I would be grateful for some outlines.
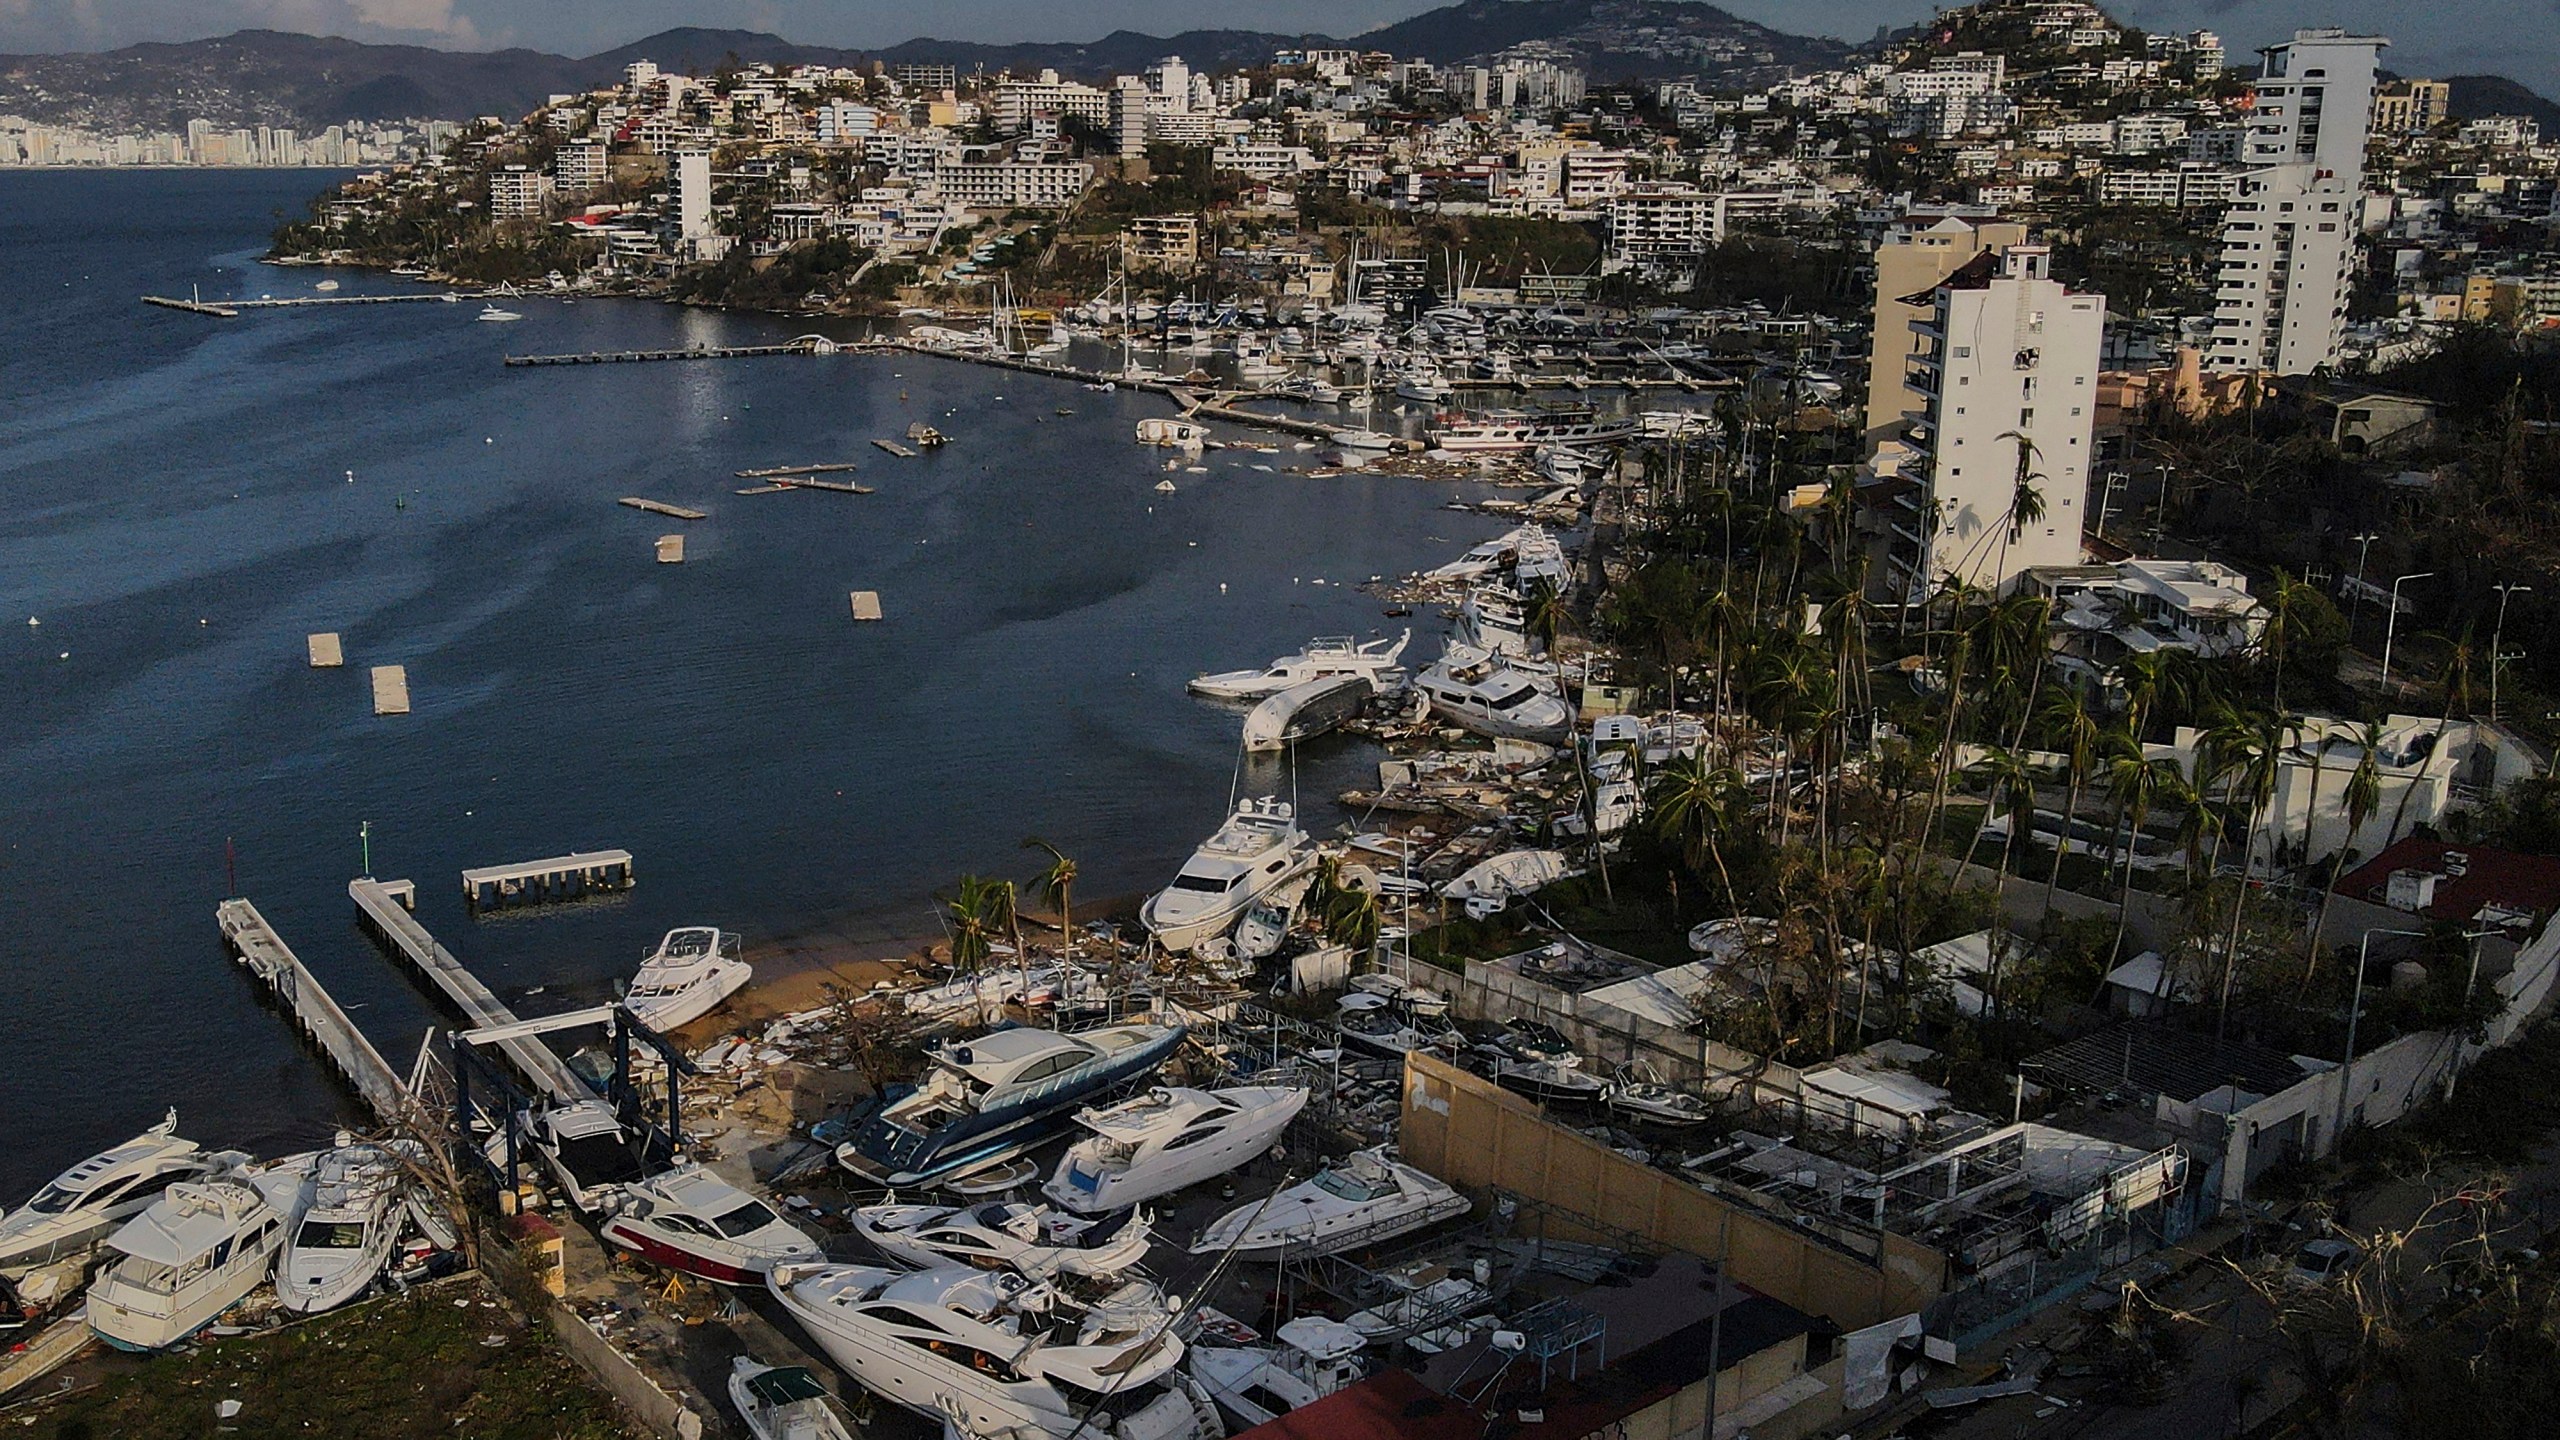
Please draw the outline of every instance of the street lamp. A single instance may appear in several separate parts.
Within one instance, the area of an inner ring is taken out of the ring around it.
[[[2340,1069],[2340,1079],[2333,1119],[2331,1142],[2333,1155],[2343,1130],[2351,1077],[2367,960],[2372,939],[2382,935],[2423,938],[2429,933],[2421,930],[2395,929],[2374,929],[2366,931],[2360,945],[2345,1050]]]
[[[2491,722],[2495,723],[2499,717],[2499,673],[2506,657],[2502,646],[2503,624],[2508,603],[2513,593],[2531,593],[2531,585],[2500,583],[2492,586],[2501,596],[2493,639],[2491,658]]]
[[[2356,572],[2350,620],[2350,630],[2351,638],[2360,619],[2362,596],[2365,586],[2366,563],[2371,543],[2380,537],[2377,532],[2365,532],[2346,537],[2359,545],[2359,558]]]
[[[2387,701],[2392,646],[2396,631],[2396,623],[2401,585],[2410,579],[2430,578],[2437,572],[2417,572],[2396,578],[2391,590],[2389,612],[2387,616],[2385,648],[2381,660],[2381,683]]]

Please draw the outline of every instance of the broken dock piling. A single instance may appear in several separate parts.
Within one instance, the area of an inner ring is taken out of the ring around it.
[[[631,889],[636,879],[631,852],[617,849],[598,852],[582,852],[549,859],[464,870],[460,876],[465,903],[475,910],[489,910],[517,904],[536,904],[570,900],[592,894]]]

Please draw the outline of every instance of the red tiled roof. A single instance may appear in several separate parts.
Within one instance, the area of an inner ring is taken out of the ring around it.
[[[2430,920],[2467,921],[2489,905],[2532,914],[2539,920],[2560,911],[2560,859],[2519,853],[2480,845],[2456,845],[2437,840],[2411,838],[2397,842],[2360,867],[2339,878],[2334,888],[2339,895],[2386,905],[2389,877],[2398,870],[2421,870],[2438,876],[2431,905],[2422,913]],[[2451,866],[2460,866],[2462,875],[2451,874]]]

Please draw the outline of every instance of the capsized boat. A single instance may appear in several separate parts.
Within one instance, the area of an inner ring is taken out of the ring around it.
[[[1281,1325],[1274,1335],[1277,1346],[1215,1347],[1196,1345],[1189,1352],[1187,1367],[1226,1415],[1242,1430],[1268,1423],[1280,1415],[1328,1396],[1364,1377],[1367,1367],[1361,1356],[1366,1337],[1344,1323],[1319,1316],[1303,1316]]]
[[[670,1031],[702,1016],[750,982],[753,967],[739,956],[740,936],[707,925],[671,929],[643,960],[622,1002],[634,1017],[658,1032]]]
[[[1396,638],[1360,642],[1351,637],[1317,637],[1297,654],[1279,657],[1267,669],[1234,671],[1198,676],[1186,685],[1193,694],[1213,699],[1237,701],[1262,700],[1312,680],[1353,674],[1368,680],[1373,691],[1385,688],[1385,676],[1393,670],[1412,636],[1409,628]]]
[[[1444,898],[1460,901],[1493,898],[1507,899],[1528,894],[1575,873],[1568,858],[1560,851],[1541,849],[1513,850],[1487,858],[1441,886]]]
[[[1302,1257],[1328,1255],[1382,1241],[1464,1214],[1472,1207],[1466,1197],[1439,1180],[1388,1155],[1384,1146],[1357,1152],[1303,1182],[1234,1209],[1210,1223],[1190,1249],[1197,1255],[1233,1250],[1248,1258]]]
[[[624,1187],[612,1216],[599,1228],[603,1238],[654,1263],[723,1285],[753,1285],[778,1264],[823,1260],[823,1248],[763,1200],[727,1182],[700,1164],[690,1164]]]
[[[1248,752],[1270,752],[1329,732],[1358,715],[1374,692],[1370,679],[1359,675],[1338,675],[1308,680],[1264,699],[1247,715],[1242,727],[1242,746]]]
[[[1492,738],[1517,738],[1552,744],[1562,742],[1573,730],[1573,709],[1539,679],[1513,668],[1500,653],[1453,643],[1438,661],[1415,678],[1415,686],[1429,701],[1432,709],[1464,729]]]
[[[313,1184],[307,1174],[274,1169],[236,1172],[226,1178],[174,1184],[143,1213],[118,1230],[106,1243],[118,1257],[89,1289],[87,1323],[108,1344],[127,1351],[152,1352],[178,1345],[207,1327],[268,1279],[287,1233],[298,1222],[311,1197]]]
[[[55,1177],[20,1207],[0,1214],[0,1272],[27,1269],[89,1253],[125,1222],[142,1213],[173,1184],[205,1178],[249,1159],[235,1152],[208,1153],[176,1134],[178,1114],[173,1107],[163,1121],[130,1140],[78,1163]]]
[[[1093,1219],[1020,1202],[999,1202],[972,1206],[933,1206],[890,1203],[862,1207],[849,1213],[855,1230],[885,1255],[912,1268],[964,1264],[983,1269],[1008,1268],[1037,1279],[1066,1274],[1098,1278],[1121,1274],[1142,1261],[1153,1241],[1151,1215],[1129,1208]]]
[[[1316,847],[1296,823],[1294,807],[1274,797],[1247,798],[1217,831],[1186,861],[1171,884],[1147,900],[1140,919],[1167,953],[1182,954],[1206,937],[1223,934],[1257,898],[1313,866]]]
[[[379,1277],[411,1215],[407,1202],[414,1185],[401,1157],[381,1145],[360,1142],[341,1131],[334,1147],[318,1156],[312,1169],[313,1199],[284,1249],[275,1287],[285,1310],[317,1314],[356,1299]]]
[[[1074,1212],[1093,1214],[1142,1203],[1232,1171],[1268,1150],[1306,1103],[1310,1092],[1300,1086],[1245,1086],[1209,1091],[1183,1087],[1157,1087],[1107,1109],[1080,1111],[1076,1119],[1093,1134],[1068,1148],[1042,1192],[1057,1204]]]
[[[1258,962],[1276,953],[1288,935],[1313,877],[1303,877],[1269,891],[1246,910],[1230,937],[1236,956],[1247,962]]]
[[[837,1413],[824,1387],[804,1367],[774,1367],[744,1355],[735,1357],[727,1387],[732,1403],[756,1440],[855,1440],[854,1433]]]
[[[1168,1058],[1186,1033],[1182,1027],[1120,1025],[1072,1033],[1009,1027],[970,1040],[946,1042],[928,1055],[931,1068],[919,1089],[882,1110],[835,1153],[840,1164],[878,1185],[913,1187],[1014,1157],[1068,1128],[1070,1111],[1150,1074]]]

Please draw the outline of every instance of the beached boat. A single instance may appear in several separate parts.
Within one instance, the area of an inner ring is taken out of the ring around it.
[[[1690,1129],[1715,1117],[1706,1099],[1662,1082],[1646,1062],[1638,1060],[1621,1064],[1606,1096],[1606,1105],[1615,1116],[1628,1123],[1665,1129]]]
[[[861,1207],[848,1213],[855,1230],[884,1255],[912,1269],[961,1264],[983,1269],[1011,1269],[1037,1279],[1063,1274],[1097,1278],[1115,1277],[1140,1263],[1153,1243],[1152,1218],[1144,1212],[1128,1208],[1100,1217],[1080,1216],[1022,1202],[998,1202],[967,1206],[936,1206],[887,1203]]]
[[[673,1030],[702,1016],[745,986],[752,977],[752,966],[739,957],[740,936],[707,925],[670,929],[655,949],[645,956],[622,1002],[637,1020],[660,1032]]]
[[[742,1354],[734,1358],[727,1388],[732,1402],[755,1440],[855,1440],[855,1433],[837,1412],[825,1389],[805,1367],[771,1367]]]
[[[1327,1255],[1383,1241],[1466,1213],[1471,1205],[1466,1197],[1430,1175],[1389,1157],[1384,1146],[1357,1152],[1299,1184],[1231,1210],[1210,1223],[1190,1249],[1195,1255],[1234,1251],[1249,1258],[1305,1257]]]
[[[1409,1333],[1435,1328],[1491,1306],[1494,1298],[1490,1289],[1465,1276],[1447,1275],[1421,1283],[1386,1302],[1347,1315],[1342,1323],[1368,1344],[1384,1344]]]
[[[1249,906],[1228,939],[1236,957],[1250,966],[1277,953],[1295,921],[1301,901],[1313,880],[1311,875],[1275,888]]]
[[[971,1172],[1018,1155],[1067,1128],[1072,1110],[1153,1073],[1182,1041],[1182,1027],[1123,1025],[1068,1034],[1027,1028],[1003,1028],[971,1040],[947,1042],[927,1055],[931,1067],[921,1087],[874,1116],[836,1155],[840,1164],[876,1184],[909,1187]]]
[[[1461,727],[1491,738],[1515,738],[1547,743],[1561,742],[1573,729],[1573,709],[1538,679],[1512,668],[1503,655],[1454,643],[1438,662],[1415,678],[1415,686],[1429,701],[1432,709]]]
[[[1567,857],[1561,851],[1538,849],[1508,851],[1480,862],[1440,887],[1443,897],[1462,902],[1477,899],[1508,899],[1528,894],[1576,873]]]
[[[174,1184],[206,1178],[249,1158],[235,1152],[208,1153],[175,1134],[178,1118],[174,1107],[163,1121],[131,1140],[81,1161],[51,1180],[23,1205],[0,1215],[0,1272],[31,1268],[89,1253],[127,1221],[140,1214]]]
[[[1075,1118],[1093,1134],[1068,1148],[1042,1191],[1056,1204],[1078,1213],[1093,1214],[1138,1204],[1228,1173],[1270,1149],[1309,1098],[1303,1087],[1249,1086],[1209,1091],[1178,1087],[1158,1087],[1107,1109],[1082,1111]]]
[[[180,1344],[210,1325],[268,1279],[287,1234],[297,1224],[313,1193],[308,1174],[273,1169],[175,1185],[106,1242],[118,1257],[90,1288],[86,1312],[91,1329],[112,1347],[150,1353]]]
[[[1453,634],[1454,642],[1498,655],[1525,658],[1532,653],[1525,604],[1517,593],[1499,584],[1489,583],[1471,587],[1462,601]]]
[[[1346,1045],[1397,1060],[1415,1050],[1463,1048],[1463,1036],[1439,1022],[1426,1026],[1417,1022],[1422,1019],[1382,994],[1357,992],[1342,996],[1338,1003],[1337,1030]],[[1439,1013],[1445,1014],[1445,1002]]]
[[[1195,1344],[1188,1355],[1188,1369],[1239,1429],[1250,1429],[1332,1394],[1363,1378],[1368,1368],[1360,1353],[1366,1342],[1361,1333],[1342,1323],[1319,1316],[1302,1316],[1278,1327],[1275,1346],[1214,1347]]]
[[[1499,1059],[1493,1065],[1493,1079],[1505,1088],[1543,1100],[1570,1102],[1590,1102],[1604,1099],[1610,1088],[1607,1082],[1583,1069],[1577,1056],[1560,1060]]]
[[[1638,422],[1624,417],[1600,417],[1587,408],[1543,410],[1525,409],[1443,413],[1438,418],[1434,437],[1439,449],[1463,453],[1496,453],[1529,450],[1544,445],[1602,444],[1628,438],[1638,433]]]
[[[1274,797],[1246,798],[1220,828],[1186,861],[1170,885],[1147,900],[1139,918],[1161,947],[1171,954],[1183,954],[1204,938],[1225,933],[1258,898],[1313,866],[1315,845],[1296,823],[1294,807]]]
[[[536,1152],[576,1209],[592,1214],[606,1210],[620,1187],[663,1169],[671,1160],[663,1134],[633,1132],[601,1099],[588,1099],[565,1105],[556,1105],[525,1117],[525,1127]]]
[[[1393,640],[1383,638],[1363,643],[1348,637],[1318,637],[1297,654],[1277,658],[1267,669],[1233,671],[1195,677],[1185,687],[1196,696],[1229,701],[1260,701],[1315,680],[1341,676],[1358,676],[1367,680],[1372,690],[1382,690],[1412,636],[1409,628]]]
[[[1242,727],[1242,746],[1248,752],[1268,752],[1328,733],[1359,714],[1374,692],[1370,680],[1360,675],[1339,675],[1306,681],[1263,700],[1247,716]]]
[[[823,1260],[823,1248],[761,1199],[736,1187],[696,1163],[624,1187],[617,1209],[598,1231],[604,1239],[658,1265],[726,1285],[754,1285],[777,1264]]]
[[[312,1171],[313,1197],[286,1245],[275,1282],[278,1299],[285,1309],[301,1313],[323,1312],[358,1298],[380,1276],[411,1216],[407,1201],[413,1185],[400,1157],[379,1144],[359,1142],[341,1131],[334,1147],[318,1156]]]

